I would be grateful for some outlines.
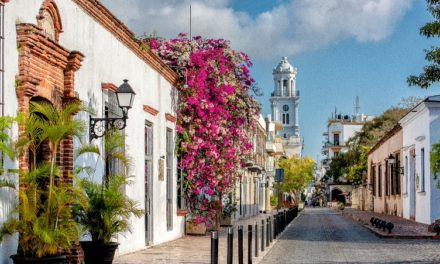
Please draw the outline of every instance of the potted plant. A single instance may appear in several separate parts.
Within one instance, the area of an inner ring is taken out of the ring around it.
[[[79,184],[84,189],[87,199],[85,204],[78,204],[74,205],[74,210],[75,220],[84,227],[83,231],[91,236],[91,241],[81,241],[80,243],[84,252],[84,259],[86,264],[105,263],[113,263],[114,254],[119,244],[112,241],[117,235],[130,230],[130,225],[129,218],[133,215],[140,218],[143,214],[143,210],[139,209],[138,203],[128,198],[121,190],[129,182],[126,176],[128,170],[129,160],[123,151],[120,151],[124,145],[124,137],[117,131],[110,131],[105,137],[104,148],[105,150],[102,155],[99,149],[96,145],[88,145],[79,149],[77,155],[79,157],[87,153],[92,153],[96,155],[107,164],[112,159],[118,160],[123,166],[123,172],[113,172],[108,170],[100,183],[93,181],[92,177],[95,171],[91,171],[86,168],[77,168],[77,172],[84,171],[88,171],[89,176],[80,180]]]
[[[343,210],[345,209],[345,204],[341,202],[338,202],[338,209],[342,211]]]
[[[14,151],[20,155],[26,155],[29,159],[29,168],[16,170],[19,177],[19,185],[17,189],[18,202],[9,219],[4,222],[0,230],[0,238],[18,233],[18,242],[19,246],[17,254],[11,256],[15,264],[28,263],[64,263],[66,258],[65,254],[70,252],[74,242],[79,239],[79,228],[77,224],[71,221],[72,217],[69,204],[76,203],[81,204],[82,199],[81,192],[64,179],[70,172],[61,170],[57,163],[60,154],[59,149],[62,141],[73,136],[79,136],[84,129],[84,124],[71,117],[81,109],[80,104],[76,103],[67,104],[61,110],[48,103],[44,102],[31,102],[29,113],[19,114],[18,123],[24,130],[16,144]],[[44,144],[45,157],[38,156]]]
[[[231,226],[232,224],[232,217],[233,213],[237,211],[236,204],[235,202],[232,202],[232,194],[222,195],[222,210],[219,218],[220,226]]]

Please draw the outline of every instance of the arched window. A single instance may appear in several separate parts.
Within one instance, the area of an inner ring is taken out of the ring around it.
[[[49,12],[46,10],[45,9],[42,13],[42,18],[40,22],[40,25],[43,30],[48,37],[52,40],[55,40],[56,32],[53,19]]]
[[[58,9],[54,1],[55,0],[46,0],[41,7],[38,16],[37,15],[38,26],[41,27],[44,32],[48,38],[54,41],[58,41],[59,35],[62,31],[62,27],[61,20]]]
[[[286,124],[289,124],[290,122],[289,118],[289,114],[286,114]]]
[[[286,114],[283,113],[282,116],[282,123],[285,124],[286,124]]]

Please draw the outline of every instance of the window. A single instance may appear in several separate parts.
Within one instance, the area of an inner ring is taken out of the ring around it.
[[[376,168],[375,166],[371,166],[372,180],[372,190],[373,196],[374,196],[378,195],[376,193]]]
[[[286,114],[283,113],[282,116],[282,123],[285,124],[286,124]]]
[[[421,172],[420,187],[420,191],[423,192],[425,191],[425,152],[423,147],[421,150]]]
[[[290,123],[289,118],[289,114],[286,114],[286,124],[289,124]]]
[[[287,105],[283,105],[283,109],[286,113],[289,109],[289,106]]]
[[[166,136],[166,176],[167,178],[166,183],[167,187],[166,190],[167,194],[166,213],[167,229],[172,231],[173,225],[173,208],[172,204],[173,196],[173,169],[174,153],[174,149],[173,130],[167,127]]]
[[[108,118],[120,117],[123,115],[121,109],[118,104],[116,95],[114,92],[108,91],[108,99],[106,103],[105,104],[105,117]],[[106,173],[107,175],[114,174],[122,174],[126,171],[124,171],[124,167],[122,163],[119,159],[114,158],[110,158],[106,164]],[[124,147],[121,148],[123,149],[119,149],[116,151],[120,151],[124,153],[125,151]],[[122,130],[121,129],[121,134],[124,135],[126,131]]]
[[[399,154],[395,154],[396,159],[395,164],[392,164],[391,173],[392,173],[392,177],[391,181],[392,187],[391,194],[394,195],[400,194],[400,183],[401,185],[400,178],[399,168],[400,166],[400,156]]]
[[[404,174],[405,180],[405,193],[408,193],[408,156],[405,156]]]
[[[382,197],[382,167],[383,166],[379,165],[378,170],[378,196],[381,197]]]
[[[387,160],[385,163],[385,175],[384,173],[385,181],[385,196],[389,196],[390,194],[389,190],[390,184],[389,170],[388,166],[389,164]]]
[[[288,80],[283,80],[283,96],[289,96],[288,85]]]
[[[41,27],[44,31],[47,36],[52,40],[55,40],[56,32],[56,31],[53,18],[47,10],[44,10],[42,14],[42,18],[40,22],[41,23]]]
[[[144,149],[145,157],[145,177],[144,182],[145,180],[145,198],[144,196],[145,204],[145,229],[146,241],[148,245],[152,239],[152,217],[151,219],[152,211],[152,206],[153,206],[152,202],[153,184],[152,185],[153,173],[153,124],[147,121],[146,120],[144,133],[144,137],[145,151]]]
[[[339,144],[339,134],[335,133],[334,135],[333,133],[333,142],[335,146],[339,146],[340,142]]]

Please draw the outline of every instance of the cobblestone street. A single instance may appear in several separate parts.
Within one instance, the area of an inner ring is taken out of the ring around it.
[[[286,230],[268,254],[264,258],[261,263],[364,263],[440,263],[440,241],[436,240],[415,240],[381,239],[353,221],[341,216],[339,212],[326,208],[307,208],[300,215]]]

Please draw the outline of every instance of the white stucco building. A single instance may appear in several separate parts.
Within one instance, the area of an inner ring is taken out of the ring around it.
[[[328,120],[327,125],[327,131],[323,133],[324,139],[324,144],[322,148],[322,153],[325,158],[321,161],[322,165],[325,169],[329,168],[330,160],[334,157],[348,150],[347,141],[362,129],[363,125],[367,122],[372,120],[375,117],[365,115],[359,112],[359,102],[357,97],[356,99],[356,112],[353,116],[334,113],[332,113],[332,117]]]
[[[436,188],[437,181],[431,173],[430,166],[430,154],[432,145],[439,142],[440,138],[440,95],[428,97],[405,115],[399,122],[403,130],[403,144],[402,155],[404,168],[403,187],[403,217],[409,219],[419,222],[430,224],[440,218],[440,189]]]
[[[277,133],[282,139],[283,146],[287,156],[292,156],[294,155],[301,156],[303,143],[302,145],[300,136],[299,115],[299,103],[300,95],[299,91],[296,87],[296,79],[297,69],[295,68],[288,62],[287,57],[283,57],[279,64],[273,70],[274,86],[274,90],[271,95],[270,101],[271,105],[271,114],[273,121],[282,123],[283,129]]]
[[[56,105],[77,98],[95,110],[95,117],[102,117],[107,113],[114,114],[119,110],[114,108],[114,91],[126,78],[136,93],[132,109],[128,113],[128,122],[124,132],[127,153],[132,157],[132,180],[134,184],[126,186],[124,192],[131,198],[137,201],[147,212],[143,217],[130,219],[133,231],[118,238],[119,246],[118,255],[142,249],[149,245],[153,245],[172,240],[182,236],[184,231],[184,216],[178,214],[176,159],[174,155],[176,85],[179,77],[150,51],[143,50],[133,38],[133,33],[97,1],[81,0],[15,0],[8,3],[0,2],[1,6],[4,10],[4,24],[0,25],[4,29],[2,42],[4,51],[4,67],[1,78],[4,83],[1,88],[4,110],[2,114],[14,116],[18,110],[27,111],[30,101],[45,100]],[[14,239],[9,239],[0,244],[0,263],[8,263],[10,255],[16,252],[17,247]],[[11,206],[15,199],[11,194],[1,191],[0,223],[7,217]],[[23,161],[17,161],[7,164],[11,169],[24,165]],[[89,123],[89,114],[81,113],[77,116]],[[102,147],[102,138],[93,140]],[[85,159],[79,162],[94,162],[93,159]],[[97,173],[104,171],[101,163]],[[18,130],[14,130],[14,137],[18,136]]]

